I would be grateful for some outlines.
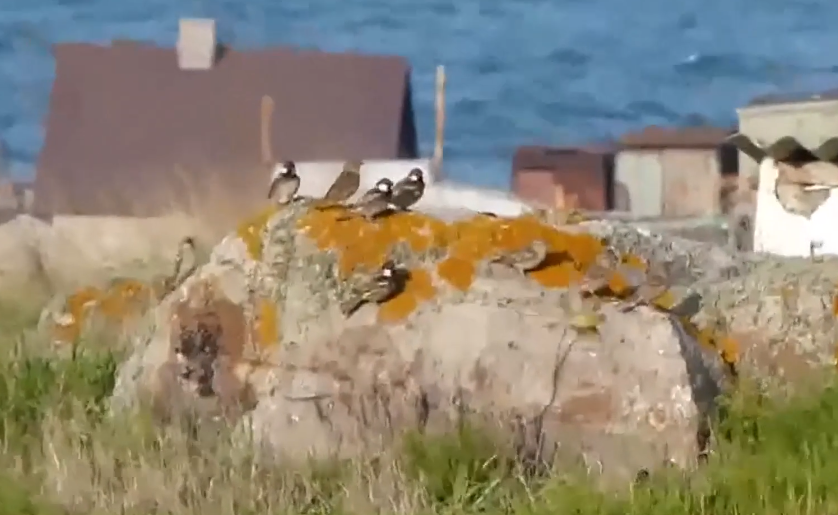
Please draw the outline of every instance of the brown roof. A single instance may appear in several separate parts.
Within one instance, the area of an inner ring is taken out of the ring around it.
[[[690,127],[676,128],[651,126],[639,131],[625,134],[619,141],[622,147],[632,149],[647,148],[651,149],[674,148],[714,148],[725,143],[725,140],[734,130],[714,127]]]
[[[56,74],[50,100],[45,139],[35,181],[35,211],[40,213],[111,214],[156,214],[162,207],[149,200],[140,210],[140,197],[152,198],[155,191],[202,178],[208,168],[218,172],[213,178],[232,193],[251,194],[257,182],[261,189],[266,178],[254,172],[260,160],[259,114],[262,95],[270,95],[276,103],[272,139],[274,157],[302,161],[328,160],[416,158],[418,150],[411,97],[409,64],[400,57],[329,53],[285,48],[245,51],[225,50],[212,71],[183,71],[178,69],[175,49],[121,41],[109,46],[86,44],[62,44],[55,46]],[[186,178],[176,176],[175,169],[185,170]]]

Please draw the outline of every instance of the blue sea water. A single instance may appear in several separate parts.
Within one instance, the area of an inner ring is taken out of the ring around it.
[[[605,140],[647,125],[734,124],[736,107],[763,93],[815,90],[838,86],[838,33],[832,24],[838,16],[838,3],[825,0],[506,0],[0,0],[0,139],[5,140],[14,176],[29,176],[43,139],[41,122],[45,116],[54,65],[48,48],[52,43],[70,41],[106,42],[114,38],[132,38],[173,45],[179,16],[208,16],[217,19],[222,40],[242,48],[281,44],[328,50],[399,54],[408,58],[413,66],[414,98],[423,153],[430,153],[433,139],[433,90],[435,66],[444,63],[447,73],[446,169],[453,179],[485,186],[508,187],[513,148],[521,144],[574,144]]]

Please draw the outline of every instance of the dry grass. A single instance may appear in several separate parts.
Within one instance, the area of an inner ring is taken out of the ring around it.
[[[601,492],[579,467],[566,466],[541,479],[526,479],[504,448],[485,432],[467,426],[455,434],[442,437],[406,435],[400,446],[386,454],[348,462],[276,463],[252,453],[240,435],[237,439],[228,429],[184,417],[176,423],[162,426],[149,413],[109,416],[106,407],[120,354],[89,341],[69,359],[36,352],[40,341],[28,332],[38,314],[30,307],[5,305],[0,313],[2,348],[0,366],[0,513],[129,513],[218,514],[309,513],[396,514],[445,513],[576,514],[836,513],[838,493],[831,485],[838,472],[838,433],[838,390],[828,389],[818,397],[774,402],[744,391],[730,402],[730,416],[718,432],[728,437],[706,470],[689,478],[676,474],[653,476],[648,487]]]

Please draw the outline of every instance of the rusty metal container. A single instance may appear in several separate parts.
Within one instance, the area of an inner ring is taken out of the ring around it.
[[[612,147],[568,147],[522,146],[517,149],[513,157],[512,184],[513,191],[524,200],[548,206],[558,207],[562,202],[562,194],[578,208],[599,211],[610,209],[612,205],[612,188],[614,151]]]

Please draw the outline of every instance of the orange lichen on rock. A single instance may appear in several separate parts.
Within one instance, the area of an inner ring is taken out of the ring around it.
[[[298,222],[298,228],[313,239],[320,250],[333,250],[339,252],[338,265],[341,276],[345,277],[360,269],[374,269],[381,265],[394,245],[404,243],[414,252],[419,253],[426,252],[432,248],[444,246],[447,227],[445,223],[417,213],[396,213],[373,222],[354,215],[345,209],[335,208],[324,210],[311,209]]]
[[[263,249],[263,244],[262,240],[263,232],[268,222],[278,211],[278,206],[274,205],[263,210],[257,214],[247,219],[238,225],[236,232],[237,236],[242,240],[246,247],[250,258],[256,260],[261,260]]]
[[[437,275],[453,287],[462,291],[467,291],[470,287],[474,279],[476,268],[474,262],[465,258],[456,256],[452,256],[439,263],[437,267]]]
[[[634,254],[629,253],[621,255],[621,259],[622,263],[628,266],[639,270],[646,271],[648,267],[647,263],[640,257]]]
[[[405,287],[405,291],[412,294],[420,301],[425,301],[433,299],[436,295],[436,291],[430,273],[426,270],[422,268],[417,268],[410,271],[410,275]]]
[[[584,278],[584,273],[580,271],[574,262],[568,260],[558,261],[554,263],[548,262],[547,266],[544,266],[527,274],[533,279],[546,288],[565,288],[572,284],[579,283]],[[548,260],[552,257],[553,256],[548,256]]]
[[[632,284],[626,279],[624,275],[618,272],[611,273],[607,286],[608,290],[614,297],[623,298],[629,295],[633,289]]]
[[[736,364],[740,355],[740,348],[737,340],[729,335],[721,334],[710,328],[700,328],[687,318],[682,318],[681,321],[684,328],[698,343],[704,346],[715,350],[726,364]]]
[[[88,311],[98,305],[105,293],[99,289],[94,287],[87,287],[79,290],[67,297],[65,304],[65,311],[77,324],[81,324],[85,316]]]
[[[394,297],[381,305],[377,314],[377,320],[382,323],[397,323],[402,321],[412,313],[413,313],[418,306],[418,302],[416,296],[407,292],[404,292]]]
[[[95,315],[104,318],[107,322],[119,325],[139,317],[151,303],[153,292],[151,287],[136,279],[118,279],[113,281],[107,289],[101,289],[93,287],[85,287],[68,296],[64,303],[63,312],[52,328],[54,340],[64,342],[76,341],[81,335],[82,329],[90,316]]]
[[[140,281],[133,279],[120,279],[113,282],[107,290],[101,293],[96,312],[111,320],[120,322],[129,319],[137,317],[149,306],[153,292],[149,286]]]
[[[677,304],[675,296],[669,289],[652,300],[652,304],[657,307],[663,310],[670,310]]]
[[[279,321],[276,303],[267,298],[260,298],[256,304],[256,315],[254,337],[256,345],[258,349],[267,349],[276,344],[280,340]]]

